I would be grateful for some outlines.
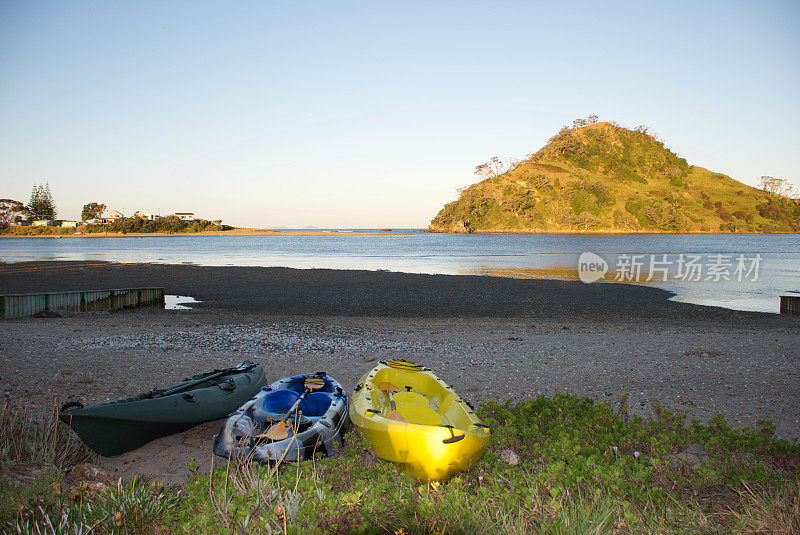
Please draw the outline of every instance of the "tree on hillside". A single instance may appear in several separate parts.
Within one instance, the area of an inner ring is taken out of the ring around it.
[[[22,202],[10,199],[0,199],[0,224],[8,224],[16,220],[21,220],[27,212]]]
[[[489,178],[494,178],[503,174],[519,165],[519,159],[509,157],[502,159],[496,156],[491,158],[488,162],[476,166],[474,173],[480,177]]]
[[[106,204],[101,204],[94,202],[84,204],[81,216],[82,221],[86,221],[92,219],[100,218],[102,214],[106,208]]]
[[[587,120],[589,124],[593,124],[597,123],[598,119],[599,119],[598,115],[594,114],[593,115],[589,115],[586,120]]]
[[[779,198],[783,197],[788,198],[792,198],[797,194],[793,192],[792,185],[787,180],[768,176],[761,176],[760,178],[759,185],[764,192],[769,196],[775,198]]]
[[[32,191],[30,200],[27,208],[30,218],[37,220],[50,220],[55,219],[57,212],[55,204],[48,184],[38,186],[34,185]]]

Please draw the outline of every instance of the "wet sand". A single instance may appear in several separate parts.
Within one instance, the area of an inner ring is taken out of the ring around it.
[[[384,272],[110,264],[94,262],[42,263],[0,264],[0,293],[12,293],[163,285],[169,293],[192,296],[203,301],[195,310],[174,311],[146,308],[107,313],[76,314],[59,318],[7,320],[0,322],[0,393],[17,402],[43,405],[77,399],[89,404],[140,392],[206,370],[234,365],[247,358],[262,364],[270,380],[305,371],[327,370],[351,390],[359,376],[383,358],[406,358],[430,366],[469,401],[518,399],[565,390],[615,404],[621,392],[630,392],[631,413],[647,415],[657,400],[666,408],[705,421],[722,412],[732,426],[754,426],[759,418],[772,419],[781,438],[800,439],[800,358],[797,351],[800,318],[696,306],[668,301],[669,292],[640,286],[477,277],[412,275]],[[222,422],[215,422],[154,442],[132,453],[97,462],[122,477],[144,474],[168,483],[185,483],[192,458],[207,468],[211,459],[211,443]]]

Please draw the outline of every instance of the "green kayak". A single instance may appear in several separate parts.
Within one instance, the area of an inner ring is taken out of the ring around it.
[[[91,449],[103,456],[115,456],[137,448],[157,438],[184,431],[200,423],[225,418],[257,393],[266,383],[262,366],[245,361],[238,367],[204,373],[184,380],[174,385],[118,400],[85,407],[77,402],[66,403],[59,411],[59,418],[70,426]]]

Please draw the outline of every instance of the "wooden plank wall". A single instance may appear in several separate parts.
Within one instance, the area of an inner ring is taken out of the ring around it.
[[[115,310],[143,306],[157,305],[163,307],[165,303],[165,288],[131,288],[88,291],[0,295],[0,317],[5,319],[12,318],[27,317],[43,311],[51,311],[59,313],[66,313]]]
[[[800,315],[800,296],[780,296],[780,314],[787,314]]]

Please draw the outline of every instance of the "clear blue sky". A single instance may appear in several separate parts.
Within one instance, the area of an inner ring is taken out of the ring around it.
[[[32,184],[49,181],[62,218],[77,218],[84,203],[97,200],[116,210],[186,211],[239,226],[424,227],[444,203],[455,200],[457,188],[474,182],[473,167],[493,156],[523,156],[540,148],[562,125],[592,113],[630,127],[646,123],[673,149],[692,163],[722,172],[753,186],[763,173],[800,182],[800,2],[569,2],[366,2],[113,2],[0,0],[0,195],[28,202]]]

